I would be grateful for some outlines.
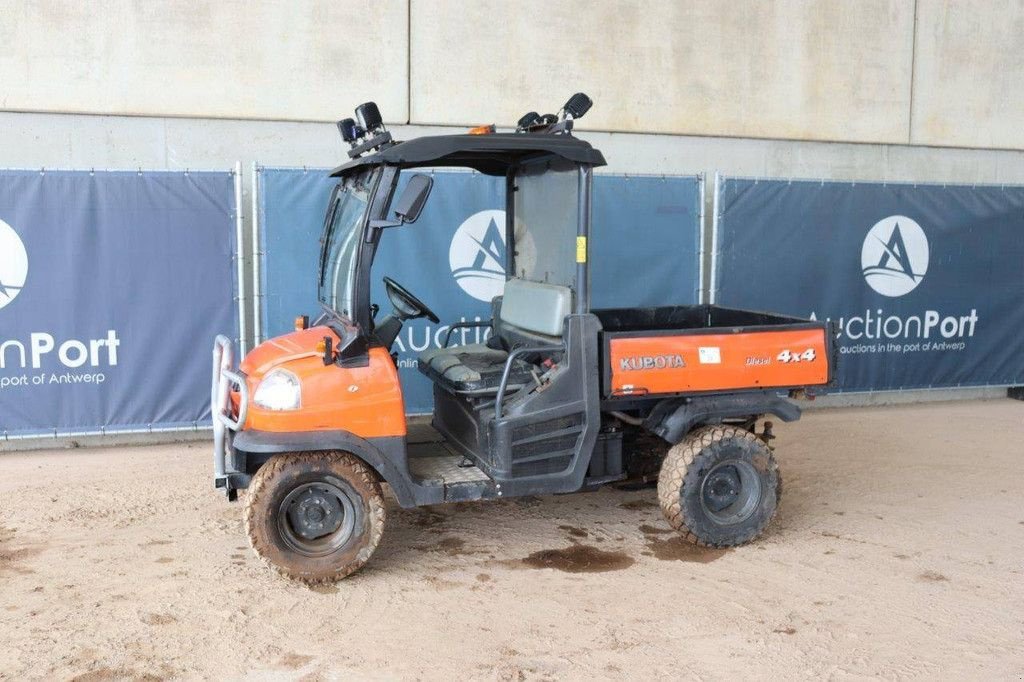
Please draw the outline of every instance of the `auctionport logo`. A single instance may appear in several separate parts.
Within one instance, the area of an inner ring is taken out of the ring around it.
[[[0,310],[12,302],[21,291],[27,278],[28,270],[28,258],[23,242],[11,226],[0,219]]]
[[[926,235],[918,223],[906,216],[894,215],[877,222],[870,230],[864,240],[861,257],[863,275],[868,285],[879,294],[889,297],[903,296],[917,287],[927,272],[929,261],[929,245]]]
[[[505,212],[501,210],[486,210],[475,213],[465,220],[455,232],[450,246],[449,257],[450,268],[457,283],[466,293],[475,299],[489,303],[495,297],[503,293],[505,281],[506,248],[505,237]]]

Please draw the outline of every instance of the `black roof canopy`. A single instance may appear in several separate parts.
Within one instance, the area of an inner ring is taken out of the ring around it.
[[[561,159],[576,163],[602,167],[606,162],[602,154],[585,141],[566,135],[539,133],[497,133],[481,135],[447,135],[422,137],[399,143],[352,160],[334,169],[330,176],[345,175],[355,170],[374,165],[392,165],[402,167],[467,167],[489,175],[504,175],[509,167],[525,162],[549,158]]]

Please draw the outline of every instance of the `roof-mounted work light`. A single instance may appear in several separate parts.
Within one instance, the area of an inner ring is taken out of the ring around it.
[[[359,105],[355,110],[356,118],[360,126],[368,133],[373,133],[379,128],[383,127],[382,117],[376,104],[372,101]]]
[[[582,117],[589,111],[593,104],[592,100],[583,92],[572,95],[562,109],[566,115],[574,119],[578,119]]]
[[[349,157],[353,159],[370,150],[377,150],[394,144],[390,133],[385,129],[380,111],[374,102],[366,102],[355,108],[355,120],[349,118],[338,122],[338,126],[344,140],[350,143],[352,147],[348,152]]]
[[[349,143],[353,143],[364,133],[357,125],[354,119],[350,118],[346,118],[337,122],[337,126],[344,141]]]
[[[517,131],[523,131],[538,123],[541,117],[539,113],[535,111],[530,111],[520,118],[517,123]]]
[[[575,93],[563,106],[558,115],[550,114],[539,114],[534,111],[528,112],[519,119],[517,123],[516,132],[523,133],[571,134],[574,120],[581,118],[589,111],[593,104],[592,100],[584,93]]]

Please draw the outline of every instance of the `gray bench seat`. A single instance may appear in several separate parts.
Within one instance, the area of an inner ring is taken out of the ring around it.
[[[519,279],[510,279],[506,283],[494,329],[493,345],[476,344],[453,347],[428,349],[419,355],[418,369],[433,381],[450,392],[467,395],[492,395],[497,393],[508,354],[507,349],[530,345],[560,345],[564,318],[571,312],[572,292],[568,287],[533,282]],[[532,365],[518,358],[513,364],[507,387],[508,392],[514,392],[533,380],[531,371]]]
[[[508,355],[505,351],[490,348],[482,343],[462,346],[429,349],[420,354],[418,367],[420,371],[429,377],[436,383],[454,393],[470,395],[491,395],[497,392]],[[514,362],[507,387],[509,391],[517,390],[532,379],[529,363],[518,360]]]

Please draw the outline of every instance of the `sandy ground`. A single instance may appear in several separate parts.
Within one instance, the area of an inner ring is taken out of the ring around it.
[[[764,539],[742,549],[707,553],[692,552],[668,533],[652,491],[619,491],[403,511],[391,506],[388,529],[376,556],[362,573],[335,586],[313,590],[276,578],[249,552],[240,526],[241,509],[212,491],[206,444],[16,453],[0,455],[0,678],[150,679],[167,678],[314,679],[421,678],[426,679],[719,678],[1020,678],[1024,664],[1024,402],[1000,401],[812,412],[800,423],[778,426],[777,454],[787,483],[781,512]],[[596,556],[597,573],[566,572],[577,554]]]

